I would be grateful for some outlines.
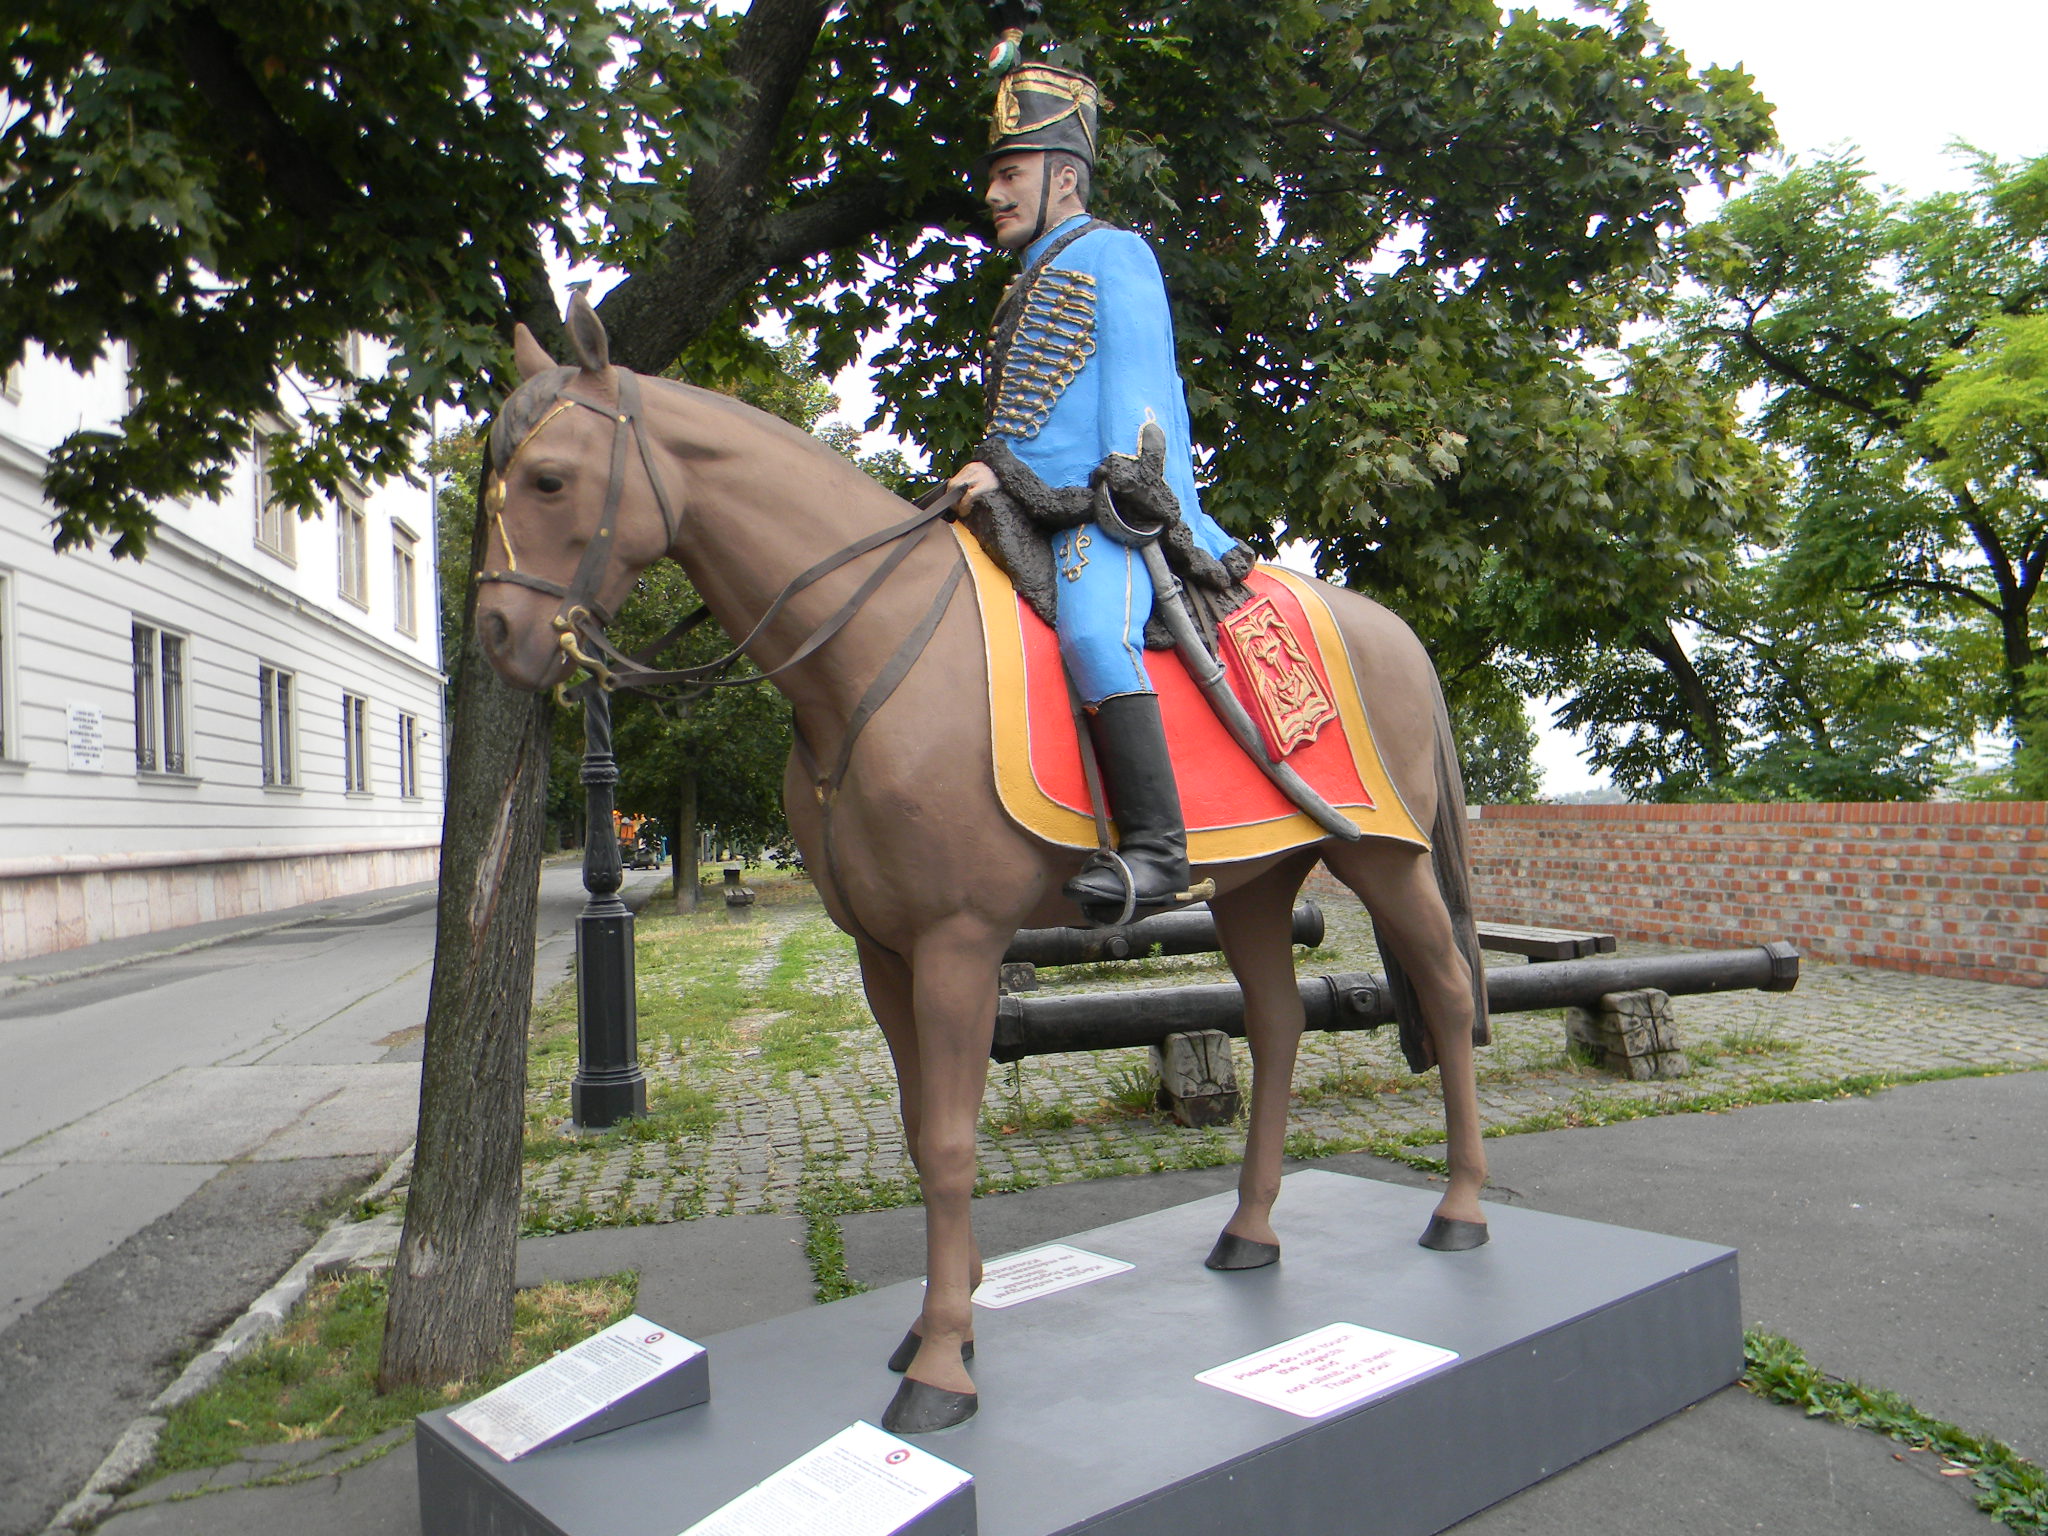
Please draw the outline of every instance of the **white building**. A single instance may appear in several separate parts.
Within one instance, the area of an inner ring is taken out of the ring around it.
[[[437,870],[445,757],[431,494],[424,486],[344,487],[318,518],[304,521],[267,503],[258,464],[242,463],[219,501],[159,507],[161,527],[145,560],[115,560],[104,548],[55,554],[40,485],[48,451],[75,429],[116,423],[125,407],[125,369],[107,360],[88,378],[34,353],[0,387],[0,961],[48,953],[98,941],[432,878]]]

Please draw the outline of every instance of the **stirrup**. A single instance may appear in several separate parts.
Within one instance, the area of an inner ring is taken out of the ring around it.
[[[1112,908],[1099,904],[1076,903],[1090,925],[1107,928],[1121,927],[1130,923],[1141,913],[1146,917],[1156,916],[1209,900],[1217,893],[1213,877],[1194,882],[1185,889],[1143,902],[1137,900],[1134,881],[1127,863],[1112,850],[1100,849],[1099,853],[1114,861],[1122,879],[1124,893],[1121,908]]]

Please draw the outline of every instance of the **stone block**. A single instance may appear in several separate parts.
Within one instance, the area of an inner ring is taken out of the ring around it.
[[[1179,1124],[1192,1127],[1230,1124],[1235,1119],[1242,1103],[1230,1038],[1219,1029],[1169,1034],[1163,1045],[1150,1048],[1153,1067],[1160,1080],[1156,1103]]]
[[[1566,1008],[1567,1042],[1598,1065],[1639,1082],[1688,1076],[1690,1067],[1672,1020],[1668,995],[1654,988],[1603,994],[1598,1008]]]

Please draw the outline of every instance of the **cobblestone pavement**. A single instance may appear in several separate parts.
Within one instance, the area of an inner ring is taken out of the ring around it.
[[[1480,1104],[1489,1127],[1514,1127],[1645,1099],[1667,1104],[1852,1076],[2048,1065],[2048,992],[1808,961],[1795,991],[1674,998],[1671,1010],[1693,1071],[1682,1079],[1635,1083],[1575,1064],[1566,1054],[1560,1013],[1496,1016],[1493,1046],[1480,1052]],[[882,1203],[908,1173],[886,1047],[873,1027],[838,1034],[832,1063],[813,1074],[767,1070],[743,1026],[736,1045],[712,1050],[642,1038],[653,1108],[679,1086],[713,1093],[721,1111],[710,1133],[665,1140],[598,1139],[528,1164],[526,1190],[528,1227],[555,1228],[798,1209],[803,1190],[866,1184]],[[1133,1050],[1037,1058],[991,1069],[979,1146],[984,1187],[1002,1188],[1235,1161],[1242,1128],[1184,1129],[1134,1108],[1150,1095],[1147,1053]],[[1307,1036],[1295,1078],[1290,1146],[1306,1154],[1441,1137],[1441,1110],[1434,1077],[1408,1074],[1391,1030]],[[793,935],[821,954],[802,983],[817,992],[859,994],[851,941],[817,943],[830,926],[814,901],[759,908],[748,934],[757,951],[736,973],[750,992],[764,986]],[[1046,992],[1164,987],[1230,979],[1218,957],[1191,956],[1039,973]],[[1325,900],[1326,943],[1296,957],[1301,974],[1380,969],[1366,918],[1353,902]],[[1679,951],[1623,945],[1622,956]],[[1240,1080],[1250,1087],[1249,1063],[1238,1043]]]

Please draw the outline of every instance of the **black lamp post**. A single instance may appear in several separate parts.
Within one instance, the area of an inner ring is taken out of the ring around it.
[[[585,755],[581,779],[586,791],[586,829],[583,874],[588,900],[576,923],[579,1065],[571,1086],[571,1118],[577,1128],[603,1129],[646,1112],[646,1079],[637,1061],[637,1015],[632,914],[618,895],[624,875],[613,813],[618,772],[612,748],[610,696],[592,681],[579,690],[584,705]]]

